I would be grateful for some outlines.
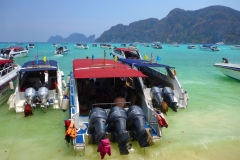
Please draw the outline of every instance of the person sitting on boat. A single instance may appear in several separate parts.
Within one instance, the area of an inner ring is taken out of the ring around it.
[[[223,62],[222,60],[222,63],[228,63],[228,60],[226,58],[222,58]]]
[[[124,108],[126,107],[126,99],[124,97],[124,92],[119,92],[117,96],[114,101],[114,102],[116,105],[117,106]]]

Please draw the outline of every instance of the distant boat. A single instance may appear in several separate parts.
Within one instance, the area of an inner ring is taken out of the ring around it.
[[[129,44],[128,48],[135,49],[137,49],[137,45],[135,44]]]
[[[35,44],[28,44],[28,48],[35,48]]]
[[[217,45],[211,44],[204,44],[199,46],[200,50],[211,51],[219,51],[219,49]]]
[[[55,44],[52,44],[52,47],[57,47],[59,45]]]
[[[224,42],[219,42],[217,43],[215,44],[217,45],[224,45]]]
[[[97,47],[97,43],[93,43],[92,46],[93,47]]]
[[[102,43],[104,44],[100,44],[100,48],[108,49],[112,49],[112,45],[108,43]]]
[[[170,45],[168,46],[171,47],[179,47],[181,46],[177,43],[175,42]]]
[[[89,49],[88,45],[86,44],[78,43],[80,44],[76,44],[74,47],[77,49]]]
[[[196,48],[195,45],[188,45],[188,47],[186,48],[191,49],[195,49]]]
[[[240,45],[237,45],[233,46],[229,46],[230,48],[236,50],[240,50]]]

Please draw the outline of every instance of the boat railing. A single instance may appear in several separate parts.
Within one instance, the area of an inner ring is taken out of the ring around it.
[[[7,74],[11,72],[13,69],[14,71],[14,67],[11,63],[10,66],[6,67],[3,68],[0,72],[0,77],[2,77]]]

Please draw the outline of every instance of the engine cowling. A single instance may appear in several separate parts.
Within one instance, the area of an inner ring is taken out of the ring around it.
[[[107,115],[104,109],[96,107],[92,109],[89,115],[89,122],[88,133],[93,135],[95,143],[96,143],[98,146],[102,138],[104,138],[104,137],[106,133],[105,126],[106,128],[107,119]]]
[[[46,103],[49,97],[49,90],[45,87],[40,87],[38,90],[37,95],[39,99],[40,97],[41,103]]]
[[[28,104],[32,104],[34,101],[36,94],[36,90],[34,88],[30,87],[31,88],[27,88],[25,91],[24,95],[26,100]]]

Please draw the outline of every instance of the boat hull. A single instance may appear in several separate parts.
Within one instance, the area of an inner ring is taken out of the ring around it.
[[[5,82],[5,83],[0,86],[0,105],[4,103],[6,101],[10,94],[14,92],[14,90],[13,92],[10,88],[9,82],[12,80],[15,87],[18,80],[17,74],[13,74],[15,75],[11,75],[11,79],[10,77],[9,80]]]
[[[221,72],[227,76],[235,79],[240,80],[240,65],[238,64],[231,64],[221,63],[217,63],[213,65]]]

